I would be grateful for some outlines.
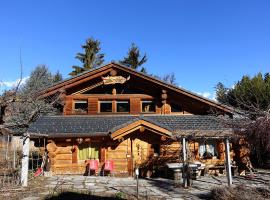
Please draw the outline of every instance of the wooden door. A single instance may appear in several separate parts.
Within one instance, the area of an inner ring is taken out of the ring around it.
[[[132,154],[134,170],[136,166],[140,165],[146,161],[148,157],[148,151],[149,153],[148,146],[149,146],[147,142],[144,141],[137,138],[133,140],[132,141]]]

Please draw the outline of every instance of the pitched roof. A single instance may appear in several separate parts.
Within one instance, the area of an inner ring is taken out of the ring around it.
[[[69,87],[77,82],[81,80],[86,79],[93,75],[102,71],[105,71],[113,67],[116,68],[120,69],[136,76],[139,76],[147,80],[159,85],[177,92],[190,97],[197,100],[205,103],[209,105],[222,110],[228,113],[232,113],[233,109],[230,107],[220,103],[214,101],[197,94],[185,89],[179,87],[168,83],[154,77],[141,72],[139,72],[131,68],[118,63],[112,62],[95,69],[91,69],[76,76],[67,79],[53,85],[43,92],[44,95],[51,95],[64,88],[64,89]]]
[[[206,135],[212,132],[216,134],[217,133],[224,134],[220,132],[230,132],[230,129],[226,127],[226,125],[213,116],[201,115],[151,115],[145,116],[120,115],[108,116],[46,116],[42,117],[32,124],[28,130],[29,134],[47,134],[49,138],[68,137],[79,137],[102,136],[108,136],[109,134],[138,120],[144,120],[174,133],[178,133],[184,135],[191,132],[196,133],[194,131],[200,131]]]

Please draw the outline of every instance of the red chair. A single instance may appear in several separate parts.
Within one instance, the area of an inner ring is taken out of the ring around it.
[[[114,170],[114,161],[110,160],[107,160],[106,162],[105,160],[103,172],[103,176],[104,176],[105,171],[109,172],[111,175]]]
[[[95,160],[91,159],[92,160],[87,160],[85,161],[87,166],[88,171],[88,175],[91,175],[91,171],[94,171],[94,174],[97,175],[98,173],[99,164],[99,160]]]

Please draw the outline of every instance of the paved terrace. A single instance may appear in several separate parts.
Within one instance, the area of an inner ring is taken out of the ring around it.
[[[51,177],[45,177],[43,180],[43,186],[45,186],[43,192],[37,193],[33,193],[29,196],[22,199],[26,200],[43,199],[45,196],[60,193],[64,191],[71,191],[101,197],[112,197],[121,196],[130,199],[136,199],[136,181],[132,178],[102,177],[98,177],[92,176],[88,177],[84,176],[55,176]],[[156,199],[168,200],[177,199],[179,200],[184,199],[191,199],[195,200],[200,199],[207,199],[211,188],[219,186],[227,186],[226,176],[215,177],[213,176],[204,176],[197,180],[194,180],[192,188],[186,189],[182,188],[179,183],[172,180],[162,179],[139,179],[139,189],[140,199],[149,199],[147,200]],[[235,177],[233,181],[234,185],[245,184],[252,187],[262,187],[270,189],[270,171],[260,171],[254,179],[250,180],[244,177]]]

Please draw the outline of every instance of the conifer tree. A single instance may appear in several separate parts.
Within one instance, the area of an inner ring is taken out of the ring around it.
[[[146,54],[144,54],[141,59],[141,54],[139,49],[133,42],[132,44],[128,51],[127,56],[122,59],[124,60],[119,61],[120,63],[129,67],[133,69],[138,70],[140,71],[144,73],[146,72],[146,68],[142,66],[143,64],[147,62],[147,58]],[[139,67],[141,67],[141,69],[139,70]]]
[[[77,54],[75,58],[79,60],[82,64],[82,67],[78,66],[72,66],[72,67],[74,70],[68,75],[75,76],[81,73],[90,69],[94,69],[102,65],[104,61],[104,56],[106,56],[102,53],[99,53],[101,49],[100,46],[100,41],[93,38],[88,38],[90,39],[87,39],[85,44],[81,46],[84,51],[83,53],[77,53]]]

